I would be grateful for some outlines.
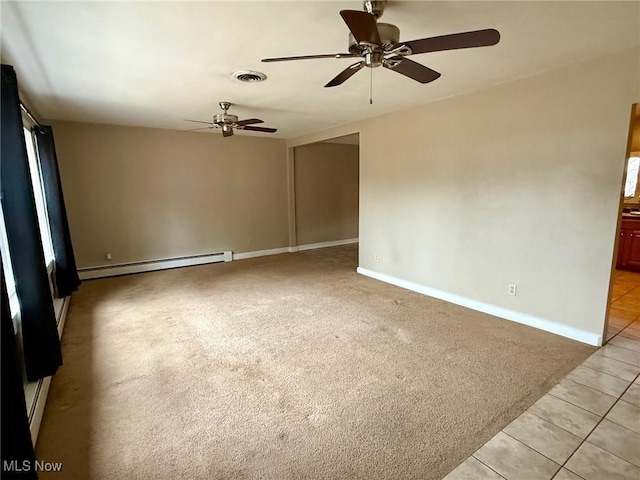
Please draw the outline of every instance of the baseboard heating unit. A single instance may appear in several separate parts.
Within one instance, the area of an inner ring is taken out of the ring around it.
[[[161,259],[138,262],[125,263],[83,268],[78,269],[78,273],[81,280],[84,280],[115,276],[174,268],[232,261],[232,251],[223,251],[223,252],[166,259]]]

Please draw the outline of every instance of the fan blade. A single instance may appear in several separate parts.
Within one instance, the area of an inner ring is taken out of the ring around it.
[[[265,127],[261,127],[245,126],[241,128],[244,130],[261,132],[272,133],[273,133],[277,131],[277,129],[273,128]]]
[[[363,43],[373,45],[381,45],[381,41],[375,17],[371,14],[363,11],[349,10],[341,10],[340,14],[358,43]]]
[[[204,130],[212,129],[215,127],[211,126],[209,127],[204,127],[192,129],[185,130],[187,131],[191,131]]]
[[[249,119],[243,120],[236,122],[237,127],[238,126],[242,126],[251,124],[264,123],[264,121],[256,118],[252,118],[254,119]]]
[[[352,76],[365,66],[365,61],[361,61],[351,65],[341,72],[334,78],[330,82],[325,85],[325,88],[339,85],[343,83]]]
[[[183,121],[191,122],[196,123],[201,123],[210,125],[214,125],[214,123],[210,122],[199,121],[193,120],[183,119]]]
[[[439,51],[489,46],[497,44],[500,39],[500,33],[494,29],[480,30],[420,39],[401,43],[411,49],[412,54],[416,54]]]
[[[233,130],[234,129],[223,129],[223,137],[229,137],[234,135]]]
[[[383,66],[389,69],[397,72],[424,84],[435,80],[441,76],[441,74],[427,67],[402,56],[395,56],[383,61]]]
[[[262,59],[261,62],[275,62],[295,60],[319,59],[324,58],[351,58],[356,56],[350,53],[338,53],[334,54],[327,54],[309,55],[301,56],[283,57]]]

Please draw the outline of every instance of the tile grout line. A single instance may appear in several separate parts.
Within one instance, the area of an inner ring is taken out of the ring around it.
[[[633,323],[639,319],[635,319],[633,320],[625,326],[621,328],[612,336],[606,340],[605,344],[608,344],[611,340],[615,338],[619,335],[625,330]]]
[[[576,448],[573,452],[561,466],[561,468],[565,468],[573,473],[578,474],[566,467],[567,462],[574,456],[576,452],[588,439],[614,407],[618,404],[622,397],[640,376],[640,374],[637,374],[633,381],[628,385],[622,393],[617,399],[614,403],[600,419],[587,435]],[[589,443],[607,452],[625,462],[630,463],[617,455],[610,452],[599,446]],[[617,425],[619,424],[615,422],[611,422]]]
[[[636,374],[635,378],[629,382],[627,386],[617,398],[611,407],[601,416],[599,420],[590,432],[586,435],[584,439],[581,439],[580,443],[567,459],[561,466],[561,468],[565,468],[575,474],[579,475],[566,467],[566,465],[570,459],[574,456],[576,452],[585,442],[595,446],[625,462],[634,465],[626,460],[600,446],[599,446],[587,441],[593,433],[606,418],[606,417],[611,411],[622,399],[622,398],[640,376],[640,374]],[[608,345],[613,338],[615,338],[627,329],[632,324],[638,320],[639,316],[623,327],[610,338],[606,340],[605,345]],[[625,381],[629,381],[588,366],[583,363],[582,366],[598,372]],[[616,300],[617,301],[621,299],[633,290],[640,288],[640,284],[629,291]],[[609,422],[633,432],[633,431],[611,420],[607,419]],[[613,359],[632,366],[637,367],[637,365],[630,364],[627,362],[613,358]],[[634,351],[636,350],[629,349],[613,344],[610,345],[619,347],[629,351]],[[587,385],[583,385],[601,393],[606,394],[606,392],[602,392]],[[606,358],[612,358],[605,355],[601,355]],[[615,302],[614,302],[609,306],[614,306]],[[574,383],[580,383],[574,381]],[[579,408],[581,407],[574,405]],[[631,340],[636,340],[632,338]],[[582,410],[589,411],[584,409]]]
[[[638,468],[640,468],[640,466],[637,465],[625,459],[614,453],[609,451],[605,448],[601,446],[594,443],[588,441],[588,439],[584,439],[586,440],[580,444],[587,443],[600,449],[626,463],[628,463]],[[626,427],[624,427],[616,423],[609,420],[612,423],[626,429]],[[572,471],[572,473],[576,473],[574,472]],[[562,467],[565,468],[567,467]]]
[[[601,449],[606,452],[613,456],[614,456],[622,461],[630,464],[640,469],[640,465],[638,465],[627,460],[601,446],[591,442],[587,441],[589,440],[584,440],[586,441],[582,443],[589,443],[589,444]],[[611,423],[613,423],[632,432],[634,432],[614,422]]]
[[[563,431],[570,434],[579,439],[580,442],[563,463],[561,464],[509,434],[502,429],[497,433],[502,433],[537,454],[559,466],[551,478],[551,480],[564,468],[581,479],[585,479],[573,471],[566,467],[566,465],[584,443],[588,443],[631,465],[636,465],[621,457],[599,446],[587,441],[590,437],[610,412],[619,402],[629,389],[640,376],[640,374],[636,374],[633,380],[630,381],[612,374],[584,364],[584,361],[580,366],[601,374],[629,383],[619,396],[615,396],[569,378],[565,375],[557,385],[564,380],[568,380],[574,383],[615,399],[613,403],[602,416],[548,392],[546,394],[565,402],[586,412],[599,417],[599,419],[591,430],[583,438],[530,411],[530,408],[526,410],[516,418],[520,418],[525,412],[533,415],[543,421],[549,423]],[[623,327],[611,337],[605,340],[605,344],[601,348],[608,344],[611,340],[619,335],[640,318],[639,315]],[[501,474],[474,455],[482,446],[467,458],[473,458],[487,468],[492,471],[501,478],[506,479]],[[607,359],[617,361],[634,367],[638,367],[638,365],[631,364],[625,361],[603,355],[601,356]],[[609,307],[615,306],[615,302],[619,300],[632,291],[636,289],[640,289],[640,285],[637,285],[609,305]],[[625,429],[635,433],[634,431],[607,418],[610,422]],[[637,351],[613,344],[610,345],[637,353]],[[496,436],[497,434],[487,441],[483,446]],[[640,342],[633,338],[629,340]]]
[[[624,349],[625,350],[632,352],[634,352],[640,355],[640,350],[636,350],[629,348],[616,344],[611,344],[611,346],[615,346],[615,347]],[[633,342],[637,342],[640,346],[640,340],[637,340],[633,338],[625,337],[624,336],[621,338],[625,338]],[[622,331],[618,333],[621,333],[625,330],[622,330]],[[636,366],[640,366],[640,365],[636,365]]]
[[[584,368],[585,368],[594,372],[611,377],[611,378],[625,382],[629,382],[629,380],[623,379],[610,374],[605,372],[600,371],[590,367],[583,365],[578,366]],[[613,395],[610,393],[599,390],[594,387],[585,384],[573,379],[568,378],[568,374],[564,379],[568,379],[578,384],[583,386],[588,387],[598,392],[617,398],[616,395]],[[633,383],[633,380],[630,382]]]
[[[549,423],[565,432],[570,434],[581,440],[582,440],[582,438],[574,433],[562,427],[557,425],[549,420],[546,419],[542,417],[537,414],[528,410],[522,413],[528,413],[535,416],[544,421]],[[556,398],[558,397],[553,397]],[[566,402],[569,403],[571,402]]]
[[[640,338],[632,337],[624,335],[621,334],[624,332],[620,332],[620,337],[618,337],[622,339],[631,340],[640,343]],[[629,350],[634,351],[639,354],[640,354],[640,350],[633,350],[629,349]],[[622,348],[626,348],[624,347],[619,347]],[[618,336],[614,337],[615,338]],[[611,344],[614,345],[616,344]]]
[[[612,346],[626,350],[631,352],[640,353],[639,351],[635,350],[622,346],[615,344],[611,344],[611,346]],[[628,340],[634,341],[640,343],[640,341],[632,339],[630,339]],[[622,333],[626,328],[622,330],[618,333]],[[609,343],[610,342],[607,342],[607,346]],[[629,337],[625,337],[623,338],[627,338]],[[623,363],[627,363],[629,362],[625,362]],[[640,365],[636,365],[634,366],[638,366]]]
[[[493,468],[486,464],[476,457],[475,456],[475,452],[462,462],[461,464],[465,462],[467,459],[472,457],[486,467],[495,473],[501,478],[505,480],[507,480],[505,477],[500,474],[495,470]],[[489,440],[488,441],[484,443],[486,444]]]
[[[602,416],[596,413],[579,406],[571,402],[556,396],[548,392],[547,394],[559,400],[563,401],[588,413],[590,413],[599,417],[599,419],[591,430],[587,434],[584,438],[582,438],[550,421],[539,416],[527,410],[527,412],[543,420],[548,422],[566,432],[571,434],[580,439],[580,442],[572,452],[562,464],[560,464],[560,468],[554,473],[552,479],[557,475],[560,470],[564,468],[568,470],[581,478],[578,474],[566,467],[567,462],[573,457],[576,452],[584,443],[588,443],[602,449],[604,451],[627,463],[634,465],[623,458],[603,448],[588,441],[588,440],[592,434],[603,421],[610,412],[618,403],[629,389],[640,376],[640,374],[636,374],[633,380],[632,379],[618,397],[614,396],[570,379],[567,380],[572,382],[597,392],[615,399],[613,403]],[[539,454],[545,458],[553,462],[557,465],[557,462],[538,451],[502,430],[501,432],[533,451]],[[621,379],[605,372],[600,371],[583,364],[581,366],[592,370],[627,382],[628,380]],[[625,429],[624,426],[610,420],[607,420]],[[620,330],[616,335],[625,330],[629,326],[627,326]],[[561,381],[568,379],[566,375]],[[621,362],[630,365],[633,365],[622,361]],[[629,325],[634,322],[635,320],[629,323]],[[632,351],[634,350],[626,349]]]
[[[621,377],[616,377],[616,376],[612,374],[588,365],[585,365],[584,363],[580,366],[586,366],[584,367],[591,368],[599,372],[607,374],[626,381],[627,380]],[[603,357],[609,360],[612,360],[617,361],[626,365],[629,365],[636,368],[640,368],[640,366],[627,363],[608,356],[601,355],[601,357]],[[595,352],[592,356],[598,353],[599,352]],[[599,347],[602,348],[604,347]]]
[[[600,352],[605,346],[609,346],[619,348],[631,352],[638,354],[640,357],[640,351],[631,349],[618,345],[609,343],[611,342],[609,341],[616,337],[621,333],[625,331],[628,326],[621,330],[615,335],[608,340],[606,342],[602,347],[599,347],[599,350],[592,355],[594,355]],[[624,360],[620,360],[616,358],[610,357],[603,354],[600,356],[610,359],[618,361],[637,368],[640,368],[640,365],[634,364]],[[626,337],[622,338],[627,338],[631,341],[636,342],[640,344],[640,340],[635,340],[637,339]]]
[[[543,453],[536,450],[532,447],[519,440],[503,430],[501,432],[508,436],[522,445],[534,452],[540,455],[549,460],[555,464],[559,466],[559,469],[554,473],[554,477],[558,472],[561,467],[563,466]]]
[[[567,430],[546,419],[545,419],[534,413],[527,410],[518,417],[516,419],[521,417],[524,413],[528,413],[535,416],[540,419],[572,435],[580,440],[580,442],[576,448],[572,452],[568,458],[570,458],[575,452],[586,440],[593,430],[590,431],[584,439],[574,433]],[[566,463],[566,460],[563,464],[559,464],[556,460],[554,460],[543,453],[537,450],[515,437],[511,435],[503,430],[497,433],[502,433],[506,435],[522,445],[532,451],[542,456],[557,465],[559,465],[560,469],[564,467],[564,463]],[[569,402],[563,399],[554,396],[554,398],[557,398],[585,411],[589,413],[593,413]],[[475,456],[475,452],[470,456],[472,456],[486,466],[495,472],[489,465],[487,465]],[[495,435],[486,442],[483,446],[496,436]],[[558,473],[559,469],[554,473],[554,477]],[[615,401],[611,408],[617,403],[617,400]],[[594,428],[595,429],[600,422],[599,421]],[[594,413],[594,415],[600,416],[599,415]],[[613,395],[612,398],[616,398]],[[625,390],[623,394],[627,391]],[[604,393],[603,391],[599,393]],[[497,471],[496,473],[500,475]],[[603,417],[602,416],[601,421]],[[571,472],[574,473],[576,472]]]
[[[622,392],[618,397],[617,397],[595,389],[589,386],[580,384],[574,381],[574,383],[581,385],[599,393],[601,393],[615,399],[614,403],[609,408],[602,416],[596,413],[592,412],[561,398],[547,392],[547,394],[557,399],[565,402],[586,412],[600,417],[597,422],[584,438],[583,438],[528,410],[522,413],[528,413],[533,415],[578,438],[580,442],[562,464],[550,458],[543,453],[536,450],[503,430],[500,431],[527,448],[560,466],[553,475],[552,479],[558,474],[561,469],[565,468],[584,480],[581,476],[566,467],[566,463],[572,458],[575,453],[585,442],[595,446],[623,461],[627,463],[634,464],[615,454],[603,448],[588,441],[589,437],[602,422],[606,416],[618,403],[622,397],[640,376],[638,373],[636,376]],[[503,478],[499,473],[476,457],[474,452],[471,456]],[[607,419],[609,421],[623,428],[628,429],[622,425]],[[604,372],[600,372],[606,375],[608,375]],[[490,438],[485,444],[491,440]],[[609,375],[615,378],[614,375]]]
[[[598,373],[607,375],[612,377],[617,380],[619,380],[624,382],[628,382],[631,380],[626,379],[598,369],[592,366],[588,366],[583,364],[582,367],[590,369]],[[615,396],[615,395],[608,394],[608,395],[616,397]],[[633,383],[634,379],[630,381]],[[605,393],[607,392],[603,392],[601,393]],[[578,383],[580,382],[575,382]]]
[[[640,338],[639,340],[638,337],[631,336],[629,337],[622,335],[626,332],[627,328],[626,327],[620,331],[616,336],[620,335],[624,337],[622,338],[626,338],[640,342]],[[636,331],[633,329],[629,329],[634,331]],[[627,331],[627,335],[629,334]],[[640,333],[640,331],[637,332]]]
[[[559,400],[561,400],[569,404],[586,412],[596,416],[600,417],[602,416],[598,413],[593,412],[585,408],[575,404],[572,402],[562,398],[550,393],[551,392],[547,392],[547,395],[549,395]],[[613,404],[611,408],[617,403],[617,400],[621,397],[616,397],[609,395],[610,396],[615,399],[616,399]],[[609,409],[605,414],[609,412]],[[599,392],[597,393],[601,393],[603,392]]]
[[[587,434],[584,439],[550,421],[539,416],[527,410],[530,413],[544,421],[548,422],[560,429],[577,437],[581,441],[554,474],[553,478],[558,474],[560,470],[566,469],[580,478],[583,478],[575,472],[566,467],[566,465],[584,443],[588,443],[597,447],[623,461],[632,464],[632,463],[605,449],[588,441],[592,434],[605,419],[612,409],[618,404],[629,389],[640,376],[640,374],[636,374],[635,378],[629,382],[629,381],[611,374],[583,364],[581,366],[604,375],[608,375],[612,377],[629,383],[623,391],[617,397],[606,392],[603,392],[592,387],[568,378],[565,376],[561,381],[568,379],[574,383],[590,389],[601,394],[614,398],[615,400],[609,409],[601,416],[597,414],[554,395],[548,392],[547,394],[562,401],[564,401],[586,412],[596,415],[599,419],[591,430]],[[620,329],[613,335],[605,340],[605,345],[610,344],[611,340],[619,335],[640,318],[640,316],[637,316]],[[615,303],[622,299],[636,289],[640,290],[640,285],[636,285],[628,291],[619,297],[608,306],[615,307]],[[605,358],[618,361],[631,366],[638,367],[638,365],[634,365],[624,361],[602,355]],[[545,458],[552,459],[525,444],[520,442]],[[610,345],[630,351],[636,351],[614,344]],[[622,425],[607,419],[616,425],[631,431]],[[512,438],[509,434],[503,431],[507,435]],[[633,337],[631,340],[637,341]],[[517,442],[519,440],[514,438]]]
[[[595,388],[588,385],[583,384],[572,379],[568,378],[568,376],[565,376],[556,386],[560,384],[562,381],[567,380],[578,385],[588,388],[593,391],[596,392],[606,395],[615,399],[620,398],[615,395],[605,392],[603,392]],[[599,373],[603,373],[605,372],[601,372]],[[550,394],[554,396],[556,395]],[[555,398],[559,398],[561,397],[557,397]],[[600,415],[598,414],[596,413],[596,415]],[[613,377],[616,378],[618,377]],[[596,412],[591,412],[594,413]]]

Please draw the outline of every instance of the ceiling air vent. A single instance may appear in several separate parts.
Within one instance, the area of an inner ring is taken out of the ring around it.
[[[264,81],[268,77],[264,73],[255,71],[251,71],[247,70],[248,71],[238,71],[233,73],[231,76],[241,82],[248,83],[255,83]]]

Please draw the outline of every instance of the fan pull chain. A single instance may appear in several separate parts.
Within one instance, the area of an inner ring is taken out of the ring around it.
[[[369,102],[371,106],[373,104],[372,95],[372,80],[373,68],[369,68],[370,72],[370,97]]]

